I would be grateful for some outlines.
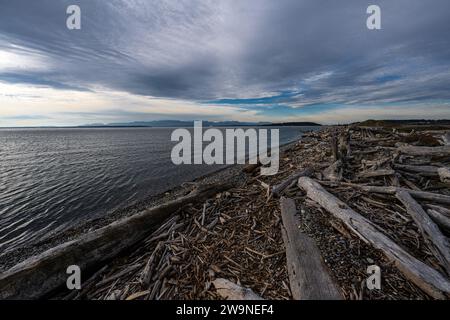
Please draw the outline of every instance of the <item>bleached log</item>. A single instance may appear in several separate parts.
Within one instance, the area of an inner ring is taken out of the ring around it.
[[[333,281],[325,264],[321,256],[319,249],[313,239],[298,230],[298,219],[296,216],[297,212],[294,200],[282,197],[280,201],[281,212],[283,224],[282,229],[282,234],[286,249],[287,267],[289,275],[291,292],[295,300],[340,300],[342,298],[336,285]]]
[[[394,261],[398,269],[411,281],[431,296],[438,299],[445,299],[450,293],[450,281],[440,273],[429,266],[413,257],[384,234],[377,230],[374,224],[352,209],[346,204],[328,192],[318,182],[306,177],[300,177],[298,183],[299,187],[306,191],[309,198],[321,205],[325,209],[336,217],[344,222],[348,228],[364,241],[369,243],[375,248],[380,250],[390,259]]]
[[[301,170],[299,171],[290,176],[279,184],[276,185],[272,187],[272,194],[277,197],[281,195],[284,190],[301,176],[310,176],[313,172],[313,170],[309,168],[305,168],[307,169]]]
[[[396,196],[403,204],[406,208],[407,211],[411,216],[418,227],[433,253],[443,266],[449,276],[450,274],[450,245],[446,237],[441,232],[438,227],[423,209],[412,197],[407,191],[398,191]]]
[[[395,194],[401,190],[409,192],[414,198],[435,202],[435,203],[450,204],[450,196],[434,193],[422,191],[396,187],[392,186],[385,187],[379,186],[375,186],[363,185],[351,183],[342,183],[340,184],[360,189],[360,190],[370,193],[391,194]]]
[[[434,156],[438,157],[445,156],[450,156],[450,146],[446,145],[446,146],[431,147],[419,146],[405,145],[401,145],[403,146],[399,146],[397,150],[401,153],[404,154],[415,156]]]
[[[66,272],[68,266],[75,265],[79,266],[83,273],[112,258],[146,237],[157,226],[178,209],[190,203],[202,202],[220,192],[228,189],[231,185],[220,185],[200,186],[198,190],[180,198],[143,211],[130,217],[122,219],[104,227],[84,235],[78,239],[62,244],[39,255],[28,259],[0,275],[0,299],[36,299],[41,298],[58,288],[64,285],[68,276]]]
[[[219,278],[212,282],[218,293],[223,299],[232,300],[264,300],[263,298],[256,294],[249,288],[245,288],[225,279]]]

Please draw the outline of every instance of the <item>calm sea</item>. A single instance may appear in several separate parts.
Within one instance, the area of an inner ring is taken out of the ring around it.
[[[193,165],[174,166],[171,161],[170,153],[174,143],[170,142],[171,128],[78,128],[76,129],[0,129],[0,254],[40,239],[51,232],[63,230],[76,224],[105,214],[111,211],[159,193],[218,169],[218,166]],[[280,129],[280,144],[287,143],[300,137],[302,132],[314,129],[310,127],[285,127]]]

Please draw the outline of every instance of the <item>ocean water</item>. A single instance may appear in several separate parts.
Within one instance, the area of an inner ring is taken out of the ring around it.
[[[21,246],[38,240],[52,232],[63,230],[85,220],[95,218],[149,196],[163,192],[180,184],[216,170],[220,166],[192,165],[173,166],[170,157],[171,149],[177,143],[169,141],[173,128],[66,128],[62,129],[0,129],[0,255]],[[280,144],[288,143],[300,137],[302,132],[317,129],[313,127],[282,127],[280,131]]]

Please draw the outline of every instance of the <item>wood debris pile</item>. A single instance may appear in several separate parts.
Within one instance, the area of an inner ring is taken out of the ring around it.
[[[204,202],[181,207],[153,233],[122,255],[105,265],[83,283],[83,290],[66,294],[65,299],[223,299],[214,284],[225,279],[242,287],[251,289],[255,295],[268,299],[289,299],[308,296],[302,288],[294,290],[295,277],[288,266],[299,250],[293,246],[291,255],[287,254],[282,230],[288,230],[280,212],[280,197],[294,199],[297,212],[298,231],[316,244],[318,253],[343,299],[410,299],[449,298],[450,250],[448,245],[450,230],[450,193],[449,184],[450,150],[447,131],[403,131],[392,128],[331,127],[304,135],[302,140],[290,146],[281,154],[279,174],[272,176],[260,176],[256,166],[245,168],[247,176],[239,185]],[[366,270],[369,265],[378,265],[382,272],[382,290],[368,290],[366,286]],[[308,250],[317,250],[315,245],[307,245]],[[303,238],[297,245],[306,245]]]

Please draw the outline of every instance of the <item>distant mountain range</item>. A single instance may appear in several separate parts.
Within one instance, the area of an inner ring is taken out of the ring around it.
[[[138,121],[123,123],[107,123],[109,124],[97,123],[90,124],[79,126],[82,127],[193,127],[195,121],[168,120],[160,120],[156,121]],[[264,122],[250,122],[228,121],[220,121],[216,122],[208,121],[203,121],[202,123],[203,127],[233,127],[256,126],[320,126],[320,124],[309,122],[276,123]]]

